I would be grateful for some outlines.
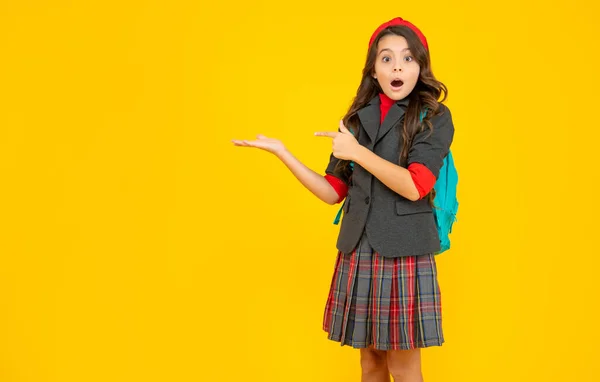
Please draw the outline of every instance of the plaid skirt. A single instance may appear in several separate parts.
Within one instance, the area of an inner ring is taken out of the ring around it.
[[[412,349],[433,346],[441,346],[444,341],[442,329],[441,302],[440,288],[437,279],[437,270],[434,255],[428,255],[387,258],[376,253],[369,244],[365,232],[354,252],[348,255],[338,252],[333,276],[324,314],[323,328],[328,334],[329,339],[357,348],[365,348],[373,345],[375,349],[384,350]]]

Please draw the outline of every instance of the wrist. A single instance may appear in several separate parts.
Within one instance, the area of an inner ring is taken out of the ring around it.
[[[364,159],[365,154],[365,150],[369,151],[365,148],[365,147],[359,144],[357,149],[354,151],[353,158],[351,158],[351,160],[359,164],[361,164]]]
[[[288,152],[287,148],[283,147],[283,148],[277,151],[273,152],[273,154],[277,157],[282,160],[287,156],[290,155],[289,150]]]

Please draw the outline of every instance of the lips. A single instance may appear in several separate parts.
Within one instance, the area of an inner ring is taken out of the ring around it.
[[[403,81],[399,79],[396,79],[392,81],[391,84],[392,87],[397,88],[401,87],[403,85]]]

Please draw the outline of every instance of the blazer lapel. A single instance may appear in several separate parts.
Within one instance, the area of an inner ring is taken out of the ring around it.
[[[375,141],[375,144],[381,140],[391,129],[391,128],[397,124],[404,115],[406,108],[408,104],[408,99],[404,99],[396,102],[392,105],[385,118],[380,128]]]
[[[377,136],[377,132],[379,128],[380,120],[380,103],[379,96],[375,96],[364,108],[358,110],[357,113],[361,123],[364,129],[372,142],[374,142]]]

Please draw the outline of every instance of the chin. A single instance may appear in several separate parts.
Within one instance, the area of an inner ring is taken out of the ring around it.
[[[396,101],[398,101],[404,99],[409,94],[403,94],[405,93],[404,91],[396,92],[393,91],[389,89],[383,92],[390,98]]]

